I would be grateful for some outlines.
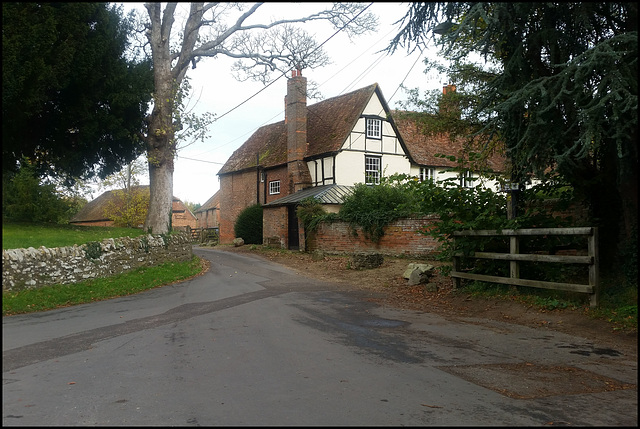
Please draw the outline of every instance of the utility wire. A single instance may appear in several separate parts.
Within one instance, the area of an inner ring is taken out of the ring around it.
[[[286,71],[255,93],[243,101],[220,116],[216,118],[215,122],[243,105],[258,95],[290,72],[293,67]],[[371,64],[343,90],[339,95],[344,93],[358,82],[385,58],[386,54],[381,55]],[[389,104],[402,86],[422,56],[423,49],[420,53],[407,73],[387,102]],[[316,48],[317,50],[327,43],[341,31],[361,14],[374,4],[372,2],[359,13],[359,14],[346,24],[335,32]],[[352,64],[363,55],[365,51],[350,62],[344,67],[320,85],[321,86],[325,84],[339,74],[343,70]],[[234,142],[240,138],[250,133],[250,131],[228,142],[204,152],[200,154],[205,154]],[[224,163],[194,159],[189,157],[179,156],[180,158],[189,160],[215,164],[220,165],[224,165]],[[270,122],[282,113],[282,111],[276,115],[262,123],[260,127]],[[370,46],[373,47],[384,38],[388,36],[393,30],[392,28],[387,34]]]
[[[222,118],[243,105],[258,95],[279,80],[293,69],[293,67],[284,72],[279,76],[252,95],[240,103],[223,114],[217,117],[214,122]],[[373,5],[373,2],[368,5],[360,12],[348,22],[336,31],[315,49],[312,53],[319,49],[327,43],[340,32],[369,8]],[[236,140],[236,139],[212,149],[202,154],[207,153],[213,150],[219,149],[219,148]],[[271,118],[261,125],[265,124],[269,121],[274,118]],[[185,156],[181,158],[187,159]]]

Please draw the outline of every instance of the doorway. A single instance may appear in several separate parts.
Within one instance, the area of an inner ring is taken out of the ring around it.
[[[299,237],[298,220],[296,212],[296,205],[287,205],[288,213],[287,219],[288,229],[288,249],[293,250],[299,250]]]

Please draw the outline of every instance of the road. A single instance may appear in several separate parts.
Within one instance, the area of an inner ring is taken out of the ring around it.
[[[212,249],[194,248],[194,252],[212,262],[206,275],[132,296],[40,313],[3,317],[3,426],[66,425],[278,426],[343,425],[426,426],[445,425],[538,426],[542,425],[637,426],[637,361],[614,349],[601,347],[585,338],[493,321],[474,320],[452,321],[437,315],[380,307],[334,285],[299,276],[287,268],[255,257]]]

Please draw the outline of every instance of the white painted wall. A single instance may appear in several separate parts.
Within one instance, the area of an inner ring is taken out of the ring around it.
[[[352,186],[358,183],[365,183],[365,155],[381,155],[382,177],[386,177],[396,174],[406,174],[419,177],[420,167],[411,164],[406,154],[401,146],[390,122],[382,120],[382,139],[371,139],[365,137],[365,118],[359,118],[352,131],[343,144],[342,150],[335,158],[335,183],[341,185]],[[381,100],[374,94],[363,111],[363,115],[372,115],[386,117]],[[320,160],[307,163],[313,180],[318,183],[322,178],[321,165]],[[459,176],[454,172],[445,171],[447,168],[436,168],[436,181]],[[333,177],[333,157],[324,158],[324,178]],[[486,187],[498,191],[498,183],[494,181],[483,180],[476,178],[475,184],[481,183]]]

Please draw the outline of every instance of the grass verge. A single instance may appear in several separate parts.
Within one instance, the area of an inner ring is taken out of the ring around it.
[[[190,261],[169,263],[151,267],[143,267],[126,273],[104,278],[93,279],[79,283],[48,286],[36,289],[29,289],[17,292],[3,292],[2,303],[2,315],[6,316],[43,311],[98,301],[134,294],[146,290],[188,279],[204,272],[204,265],[199,257],[195,256]]]
[[[38,248],[42,246],[49,248],[62,247],[85,243],[91,241],[101,241],[107,238],[129,237],[133,238],[146,234],[143,230],[135,228],[101,227],[57,224],[5,223],[2,224],[2,249],[26,248],[31,247]]]
[[[511,286],[481,282],[469,282],[459,291],[469,294],[474,297],[486,297],[509,300],[515,300],[531,306],[549,311],[569,309],[582,311],[588,316],[594,319],[604,320],[612,324],[614,330],[630,332],[638,332],[637,287],[614,282],[608,279],[603,284],[603,290],[600,295],[598,307],[590,308],[588,296],[581,294],[532,288]]]

